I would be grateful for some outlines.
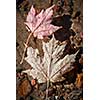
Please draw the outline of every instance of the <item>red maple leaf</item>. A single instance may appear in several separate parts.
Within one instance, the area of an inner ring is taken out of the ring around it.
[[[55,5],[54,5],[50,7],[45,10],[40,10],[42,11],[38,14],[36,14],[36,12],[33,6],[31,8],[27,16],[26,22],[25,23],[30,30],[33,34],[33,36],[38,38],[39,39],[43,39],[44,36],[48,36],[52,34],[52,33],[56,31],[60,28],[62,27],[55,26],[51,24],[53,13],[53,9]]]

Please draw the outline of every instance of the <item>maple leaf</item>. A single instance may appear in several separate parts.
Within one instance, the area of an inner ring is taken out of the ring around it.
[[[55,39],[54,34],[52,38],[49,42],[46,43],[42,41],[43,45],[43,48],[44,56],[41,58],[39,55],[38,49],[33,49],[32,47],[28,47],[27,50],[27,57],[25,59],[32,67],[32,69],[29,69],[22,72],[29,74],[27,75],[29,75],[33,77],[33,79],[37,79],[39,83],[43,83],[47,81],[54,82],[58,82],[64,80],[64,77],[62,77],[63,73],[67,71],[72,68],[71,64],[73,63],[71,62],[75,62],[75,58],[78,52],[78,51],[74,54],[69,55],[65,55],[62,59],[61,56],[63,55],[63,51],[65,50],[66,43],[65,43],[61,45],[59,45],[57,40]]]
[[[57,30],[61,28],[62,27],[55,26],[51,24],[50,24],[52,20],[53,13],[53,9],[55,5],[52,6],[48,8],[44,11],[45,10],[40,10],[42,11],[38,14],[36,14],[36,12],[33,6],[31,8],[29,12],[25,23],[33,34],[33,36],[38,38],[39,39],[43,39],[44,36],[46,36],[50,35]]]

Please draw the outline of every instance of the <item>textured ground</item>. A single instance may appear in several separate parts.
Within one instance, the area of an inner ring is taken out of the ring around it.
[[[83,100],[83,56],[83,34],[83,12],[82,8],[83,5],[82,0],[17,0],[16,3],[16,100],[47,100],[45,99],[46,91],[46,83],[42,84],[38,84],[38,83],[34,81],[34,85],[31,84],[31,77],[29,77],[25,74],[21,74],[21,71],[25,69],[27,69],[31,67],[28,63],[24,61],[23,64],[20,65],[20,63],[22,55],[24,48],[24,44],[27,38],[29,33],[27,31],[24,24],[27,14],[32,4],[36,6],[36,9],[40,10],[40,9],[49,7],[49,5],[54,4],[56,4],[55,12],[52,24],[57,25],[62,25],[63,27],[62,29],[56,32],[55,33],[56,39],[57,39],[62,42],[62,41],[67,40],[68,43],[66,47],[66,53],[70,54],[75,53],[78,49],[79,51],[75,63],[73,64],[74,68],[74,69],[66,73],[64,76],[66,79],[65,81],[58,83],[52,84],[49,89],[49,100]],[[33,40],[32,38],[28,46],[30,46],[37,47],[40,51],[42,56],[41,42],[38,40],[36,40],[36,45]],[[52,1],[54,2],[49,2]]]

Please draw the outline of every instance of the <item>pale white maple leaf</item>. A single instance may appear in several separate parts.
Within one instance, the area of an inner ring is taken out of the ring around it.
[[[27,57],[25,59],[32,67],[32,69],[29,69],[22,72],[29,74],[27,75],[29,75],[33,77],[33,79],[37,79],[39,83],[43,83],[48,81],[49,80],[51,82],[58,82],[64,80],[64,77],[62,77],[63,73],[67,72],[69,70],[67,69],[72,69],[72,65],[71,67],[72,62],[75,62],[75,58],[78,52],[78,51],[74,54],[69,55],[65,55],[62,59],[61,56],[62,54],[63,56],[63,52],[65,48],[66,44],[59,45],[57,40],[55,39],[54,34],[52,38],[49,42],[46,43],[42,41],[43,45],[43,48],[44,56],[41,58],[39,55],[38,49],[33,49],[32,47],[28,47],[27,50]]]
[[[36,12],[33,6],[31,8],[27,16],[26,22],[24,23],[28,26],[27,30],[29,28],[32,33],[33,33],[34,37],[36,37],[40,39],[43,39],[44,36],[48,36],[52,34],[54,32],[61,28],[62,27],[55,26],[51,24],[52,20],[53,13],[53,9],[55,5],[54,5],[50,7],[45,10],[40,10],[42,11],[38,14],[36,14]]]

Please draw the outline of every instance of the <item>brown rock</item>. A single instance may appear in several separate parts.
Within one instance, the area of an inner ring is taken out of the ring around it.
[[[32,88],[28,80],[26,79],[22,81],[18,88],[18,92],[19,96],[24,97],[25,97],[30,93]]]
[[[75,83],[77,88],[82,88],[83,84],[83,73],[79,73],[81,74],[77,74],[76,82]]]

